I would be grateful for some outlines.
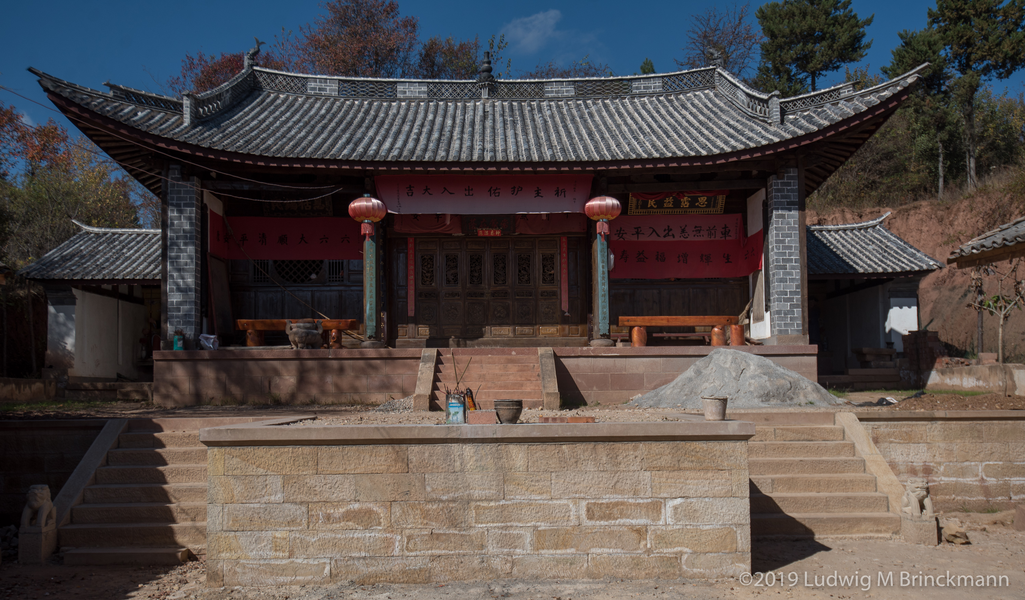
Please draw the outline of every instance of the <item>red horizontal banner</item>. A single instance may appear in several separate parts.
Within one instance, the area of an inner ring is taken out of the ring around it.
[[[386,204],[388,212],[400,214],[460,214],[465,215],[582,212],[590,195],[592,175],[538,175],[524,174],[484,176],[462,175],[411,175],[379,176],[374,179],[380,199]]]
[[[742,236],[742,217],[738,214],[720,215],[656,216],[622,216],[610,222],[611,241],[629,241],[674,242],[686,241],[699,242],[737,240]]]
[[[209,214],[210,252],[216,256],[229,259],[310,260],[362,260],[362,238],[360,234],[360,224],[348,217],[294,218],[231,217],[227,220],[235,239],[230,236],[223,217],[211,210]]]
[[[653,241],[622,241],[610,240],[609,247],[614,256],[610,278],[664,279],[673,278],[693,279],[704,278],[727,278],[747,276],[761,267],[762,251],[762,231],[744,239],[708,241],[698,244],[685,241],[666,244],[665,240]]]

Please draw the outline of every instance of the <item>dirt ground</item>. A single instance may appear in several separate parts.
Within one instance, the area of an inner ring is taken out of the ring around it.
[[[506,598],[513,600],[553,600],[686,599],[703,600],[788,598],[796,600],[862,598],[893,599],[964,600],[967,594],[974,598],[1001,599],[1025,599],[1025,533],[1010,529],[1012,512],[990,514],[958,513],[941,516],[941,523],[956,519],[967,531],[971,545],[912,546],[899,541],[878,539],[828,539],[813,541],[754,541],[753,552],[753,576],[748,578],[708,581],[674,580],[622,581],[618,580],[541,582],[517,580],[420,585],[348,585],[265,588],[206,588],[204,562],[196,561],[172,568],[107,567],[23,566],[6,562],[0,566],[0,600],[119,599],[174,600],[387,600],[395,599],[450,600]],[[954,576],[995,576],[985,588],[947,587],[947,574]],[[943,576],[941,581],[910,580],[921,575]]]

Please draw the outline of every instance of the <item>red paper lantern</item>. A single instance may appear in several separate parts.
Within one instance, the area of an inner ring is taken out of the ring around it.
[[[597,232],[604,238],[608,235],[609,231],[608,221],[614,219],[620,215],[622,208],[620,203],[617,199],[606,196],[601,196],[589,200],[585,205],[584,210],[586,215],[593,220],[597,221]]]
[[[387,209],[385,204],[381,200],[371,197],[368,193],[364,197],[357,199],[350,203],[348,210],[350,217],[361,222],[361,234],[368,238],[374,234],[373,224],[383,219],[387,214]]]

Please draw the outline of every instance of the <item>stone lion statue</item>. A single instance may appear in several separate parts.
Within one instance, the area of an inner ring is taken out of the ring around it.
[[[319,349],[322,344],[322,337],[323,327],[320,322],[294,322],[290,320],[286,320],[286,327],[285,331],[289,339],[292,349]]]
[[[902,513],[906,514],[913,517],[934,517],[933,504],[928,492],[928,485],[926,480],[921,478],[913,478],[908,481],[905,494],[902,500]]]
[[[51,499],[50,491],[48,485],[34,485],[29,488],[27,495],[27,503],[22,512],[21,529],[32,528],[43,529],[56,523],[56,511]]]

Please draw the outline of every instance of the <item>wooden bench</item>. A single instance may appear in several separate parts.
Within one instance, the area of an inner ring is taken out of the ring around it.
[[[738,319],[734,316],[619,316],[618,325],[622,327],[632,327],[631,336],[632,347],[646,346],[647,334],[647,327],[713,327],[720,326],[724,328],[738,324]],[[717,345],[713,337],[713,345]]]
[[[246,331],[246,345],[251,347],[265,345],[265,331],[285,331],[286,325],[286,319],[241,319],[236,321],[236,328]],[[335,348],[337,343],[337,348],[341,348],[340,339],[342,330],[357,330],[359,326],[359,321],[355,319],[327,319],[323,320],[301,319],[294,319],[293,322],[320,322],[325,331],[330,331],[330,347]]]

